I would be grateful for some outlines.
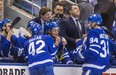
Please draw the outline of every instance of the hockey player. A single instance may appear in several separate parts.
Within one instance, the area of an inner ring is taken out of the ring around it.
[[[28,55],[28,61],[29,65],[30,75],[54,75],[53,70],[53,60],[51,58],[55,56],[57,51],[56,49],[57,49],[51,36],[49,36],[41,34],[42,28],[40,25],[33,21],[31,21],[27,24],[30,24],[30,32],[32,33],[32,37],[27,40],[24,45],[24,48],[26,52],[25,51],[26,55],[27,57]]]
[[[102,17],[98,14],[92,14],[88,19],[90,25],[91,31],[90,29],[87,35],[87,39],[85,43],[85,45],[81,45],[76,48],[76,52],[75,54],[77,57],[79,61],[83,61],[84,65],[83,63],[83,70],[82,75],[102,75],[102,72],[106,71],[110,64],[109,61],[110,57],[109,52],[109,38],[107,34],[105,32],[100,26],[102,22]]]
[[[47,35],[50,35],[54,40],[54,42],[57,46],[58,44],[58,50],[56,58],[54,59],[54,63],[58,63],[67,64],[73,64],[72,60],[71,60],[67,50],[65,47],[66,43],[67,43],[64,37],[59,36],[59,28],[57,23],[53,21],[50,21],[45,27],[45,28]]]
[[[20,51],[23,51],[21,50],[22,48],[22,47],[19,42],[16,36],[12,34],[14,33],[13,32],[11,28],[10,29],[11,25],[11,22],[10,24],[11,20],[7,18],[6,18],[0,21],[0,51],[1,49],[0,54],[0,58],[1,56],[0,62],[15,62],[13,61],[17,62],[17,60],[16,55],[17,57],[19,53],[20,55]]]

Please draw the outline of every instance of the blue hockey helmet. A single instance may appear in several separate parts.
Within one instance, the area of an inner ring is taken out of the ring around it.
[[[27,25],[27,29],[31,27],[35,22],[33,21],[29,21]]]
[[[6,25],[6,24],[11,22],[11,19],[7,18],[6,18],[0,21],[0,30],[2,30],[2,26]]]
[[[52,30],[50,29],[54,28],[58,27],[58,24],[56,22],[52,21],[51,21],[47,23],[45,27],[46,32],[48,30]]]
[[[42,27],[40,26],[41,25],[33,21],[30,21],[28,24],[28,28],[30,28],[30,31],[32,32],[32,36],[33,35],[41,33],[42,29]]]
[[[102,23],[102,19],[101,15],[97,14],[93,14],[89,16],[88,19],[89,22],[96,22],[97,25],[100,25]]]

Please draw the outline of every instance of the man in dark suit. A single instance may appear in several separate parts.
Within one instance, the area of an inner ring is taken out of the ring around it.
[[[105,26],[110,30],[112,29],[114,18],[115,20],[115,12],[116,10],[115,5],[112,1],[108,0],[97,0],[98,3],[95,5],[94,10],[95,13],[101,14],[103,20],[102,25]]]
[[[64,37],[65,39],[66,37],[67,43],[66,48],[67,46],[68,51],[72,50],[76,47],[76,43],[79,39],[80,38],[81,38],[83,33],[85,33],[85,28],[82,21],[79,20],[80,11],[78,6],[74,4],[72,5],[71,6],[69,9],[70,16],[65,20],[61,22],[60,26],[59,24],[60,30],[60,35]]]
[[[39,12],[39,16],[31,20],[34,21],[42,26],[42,30],[44,34],[45,33],[44,30],[45,32],[44,27],[44,26],[47,22],[48,21],[50,20],[51,12],[50,8],[46,7],[42,7]]]

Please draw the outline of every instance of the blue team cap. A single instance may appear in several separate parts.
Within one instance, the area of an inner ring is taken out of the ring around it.
[[[2,30],[2,26],[8,24],[6,23],[10,23],[12,21],[8,18],[6,18],[0,21],[0,30]]]

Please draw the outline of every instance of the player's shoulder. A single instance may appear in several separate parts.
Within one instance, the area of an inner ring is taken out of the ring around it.
[[[32,37],[31,37],[25,41],[24,46],[25,47],[33,41],[34,37],[33,35]]]
[[[25,47],[29,44],[29,40],[31,39],[27,39],[24,44],[24,48]]]
[[[47,39],[51,39],[52,37],[49,35],[43,35],[43,38]]]
[[[92,29],[87,33],[95,35],[100,33],[104,33],[104,30],[100,28],[96,28]]]

